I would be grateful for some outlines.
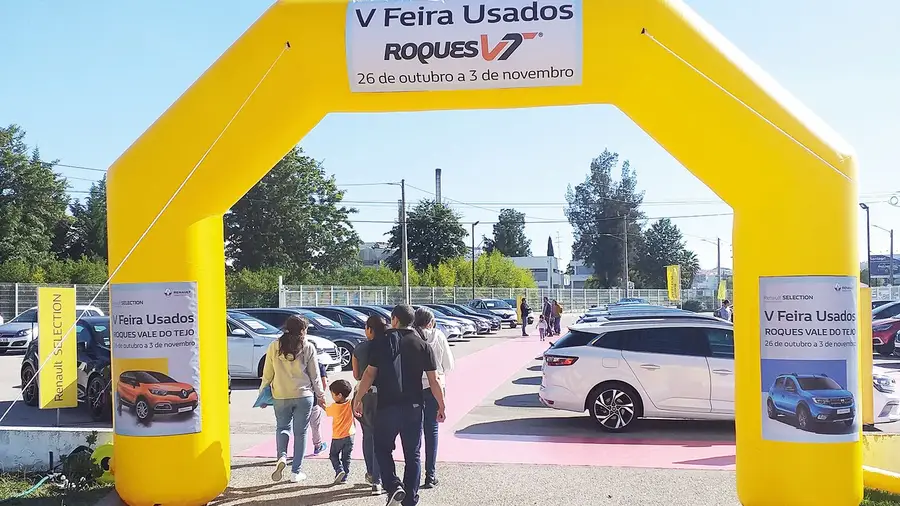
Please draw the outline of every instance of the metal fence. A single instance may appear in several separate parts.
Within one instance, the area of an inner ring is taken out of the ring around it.
[[[396,304],[402,300],[402,289],[397,287],[332,286],[283,285],[271,293],[229,294],[229,304],[234,307],[267,306],[276,304],[281,307],[290,306]],[[626,295],[623,289],[576,289],[570,288],[538,289],[476,287],[475,298],[512,299],[525,294],[532,307],[538,307],[544,296],[558,300],[566,311],[581,311],[592,306],[615,302]],[[37,304],[37,289],[39,285],[19,283],[0,283],[0,314],[6,320]],[[473,298],[472,287],[410,287],[411,303],[465,303]],[[683,291],[682,303],[693,301],[694,309],[713,311],[717,305],[715,289],[689,289]],[[677,301],[668,300],[666,289],[632,289],[627,296],[645,298],[650,304],[667,305],[678,305]],[[75,287],[77,304],[88,304],[100,290],[101,285],[67,285]],[[872,300],[900,300],[900,286],[872,288]],[[109,291],[104,289],[93,303],[105,312],[109,311]],[[732,300],[732,291],[728,290],[727,297]]]
[[[38,304],[37,290],[39,286],[66,286],[75,288],[76,304],[83,305],[89,304],[103,285],[70,285],[48,284],[43,285],[19,283],[0,283],[0,314],[7,321],[22,312]],[[93,304],[107,313],[109,312],[109,296],[108,289],[104,289],[96,299]]]
[[[279,306],[305,306],[395,304],[404,300],[401,287],[331,286],[284,285],[279,289]],[[475,287],[474,298],[510,299],[525,295],[531,307],[539,307],[544,296],[559,301],[566,311],[582,311],[592,306],[615,302],[626,296],[624,289],[577,289],[571,288],[541,289]],[[410,297],[412,304],[431,303],[466,303],[473,298],[472,287],[410,287]],[[691,289],[683,291],[683,301],[694,301],[702,310],[713,310],[717,303],[714,290]],[[650,304],[667,305],[677,305],[678,301],[669,300],[665,289],[633,289],[628,291],[628,296],[646,299]],[[731,290],[727,296],[731,298]]]

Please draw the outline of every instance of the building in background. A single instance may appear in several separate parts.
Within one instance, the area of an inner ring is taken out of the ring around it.
[[[364,266],[377,266],[385,262],[392,252],[392,250],[388,247],[388,243],[386,242],[371,242],[363,243],[359,251],[359,258]]]
[[[572,271],[569,275],[571,282],[571,288],[578,289],[583,289],[587,280],[594,274],[594,269],[585,265],[583,260],[572,260],[569,264]]]
[[[695,276],[692,288],[699,291],[696,293],[700,296],[716,296],[718,288],[718,270],[714,268],[713,269],[701,270]],[[733,275],[732,269],[724,267],[721,270],[721,279],[726,280],[729,286],[731,286],[731,279]]]
[[[531,273],[536,283],[538,288],[563,288],[563,273],[559,267],[559,261],[556,257],[540,256],[533,256],[531,257],[509,257],[517,267],[528,269]]]

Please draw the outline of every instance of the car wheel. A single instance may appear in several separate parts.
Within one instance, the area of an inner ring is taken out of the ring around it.
[[[892,339],[887,343],[877,347],[877,351],[880,355],[889,357],[893,356],[896,347],[896,343],[895,339]]]
[[[35,377],[35,372],[33,368],[30,364],[26,364],[23,368],[21,374],[22,398],[26,405],[31,406],[37,406],[39,397],[38,392],[38,381]]]
[[[812,422],[809,409],[805,404],[800,404],[797,409],[796,415],[798,427],[802,430],[806,431],[810,431]]]
[[[592,418],[599,424],[602,430],[610,432],[621,432],[629,429],[633,424],[634,420],[640,416],[642,408],[640,397],[632,388],[626,385],[617,383],[611,383],[597,387],[589,399],[588,410]]]
[[[108,420],[111,414],[111,410],[109,393],[107,389],[107,382],[101,376],[97,375],[89,380],[87,391],[87,402],[91,416],[94,421]]]
[[[135,403],[135,414],[139,422],[145,424],[149,424],[153,417],[153,413],[150,405],[148,401],[143,397],[139,397]]]
[[[258,378],[262,379],[263,375],[266,357],[264,354],[258,365]]]
[[[777,419],[777,412],[774,404],[772,400],[768,398],[767,403],[767,413],[769,418],[772,419]]]
[[[339,355],[340,365],[341,369],[346,371],[352,369],[351,359],[352,361],[352,354],[353,348],[345,343],[336,343],[337,350]]]

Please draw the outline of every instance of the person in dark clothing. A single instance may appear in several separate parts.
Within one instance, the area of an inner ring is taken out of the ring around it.
[[[369,362],[358,388],[360,394],[366,392],[373,385],[377,388],[378,396],[375,418],[375,453],[381,475],[382,485],[388,496],[387,506],[415,506],[418,502],[418,493],[421,468],[420,452],[423,427],[423,397],[422,378],[425,374],[438,406],[437,420],[441,423],[445,420],[443,391],[437,378],[435,358],[430,346],[410,327],[414,317],[413,309],[409,305],[400,304],[392,312],[392,329],[383,336],[370,342]],[[398,434],[401,439],[405,464],[404,476],[402,481],[397,477],[393,453]],[[358,417],[362,416],[362,400],[365,395],[357,395],[354,401],[354,411]]]
[[[362,444],[364,460],[366,467],[365,479],[372,487],[373,496],[382,493],[381,477],[374,451],[375,426],[374,425],[377,402],[377,390],[374,386],[369,388],[364,395],[359,393],[357,384],[356,396],[362,397],[362,416],[358,418],[362,429]],[[372,315],[367,319],[365,329],[367,341],[359,344],[353,349],[352,364],[353,376],[357,381],[361,381],[364,373],[369,364],[370,345],[373,340],[382,338],[387,330],[387,325],[380,316]]]
[[[553,336],[552,331],[553,327],[549,324],[552,320],[552,309],[553,307],[549,299],[546,295],[543,300],[542,314],[546,322],[548,322],[548,336]]]
[[[527,302],[527,299],[523,296],[520,306],[520,310],[522,321],[522,336],[528,336],[526,330],[528,319],[531,309]]]

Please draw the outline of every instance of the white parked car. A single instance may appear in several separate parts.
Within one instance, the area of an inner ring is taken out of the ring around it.
[[[8,322],[0,326],[0,356],[10,351],[25,351],[32,339],[36,338],[39,332],[38,317],[38,307],[33,307],[24,311]],[[103,311],[95,306],[83,305],[76,305],[76,318],[94,316],[105,316]]]
[[[609,315],[595,322],[574,325],[543,356],[542,379],[539,396],[542,403],[548,407],[582,413],[587,411],[603,430],[614,432],[626,430],[639,418],[661,418],[723,420],[734,420],[734,356],[733,323],[716,318],[688,312],[667,310],[655,315],[649,313]],[[873,375],[875,389],[874,408],[877,424],[900,420],[900,400],[895,394],[895,382],[879,368]]]
[[[263,321],[243,313],[230,311],[227,315],[228,347],[228,368],[231,378],[250,379],[256,379],[261,378],[266,352],[270,343],[278,339],[282,334],[281,330]],[[339,351],[335,345],[329,340],[307,334],[307,340],[315,346],[318,352],[317,359],[329,372],[340,369]]]

